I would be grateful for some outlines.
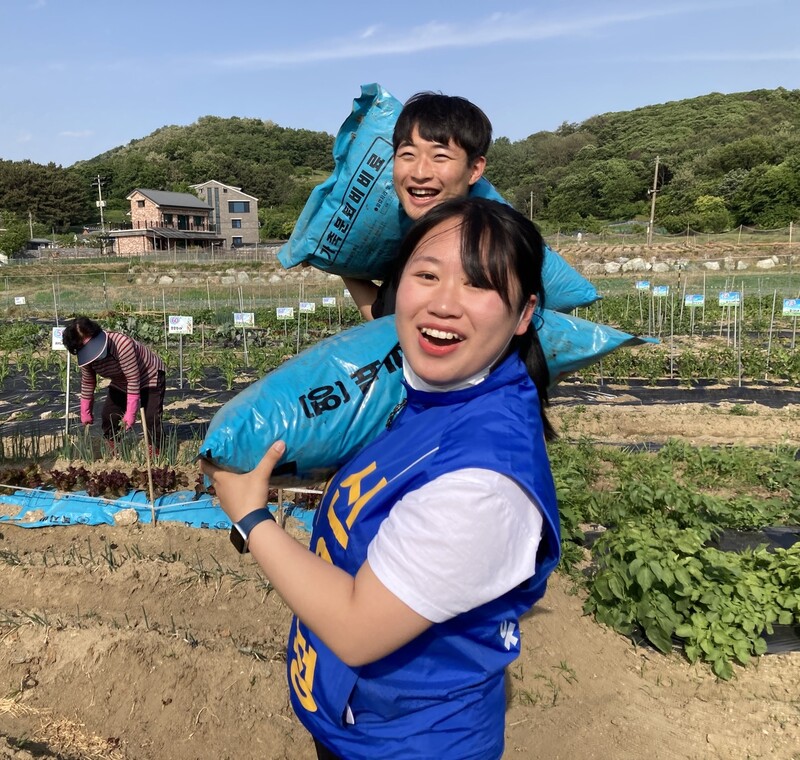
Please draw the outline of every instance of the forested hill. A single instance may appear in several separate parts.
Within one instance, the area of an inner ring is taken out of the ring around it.
[[[766,228],[785,226],[800,219],[800,90],[776,89],[724,95],[718,94],[595,116],[579,124],[564,124],[555,131],[539,132],[515,143],[498,136],[489,152],[487,175],[508,200],[525,213],[544,223],[589,228],[618,220],[647,219],[656,155],[659,159],[657,224],[674,232],[687,228],[715,231],[743,224]],[[46,234],[97,220],[95,177],[101,175],[109,220],[122,219],[128,207],[125,198],[135,187],[186,191],[191,184],[213,179],[239,187],[258,198],[265,237],[288,234],[312,187],[326,177],[332,169],[333,134],[284,128],[266,120],[205,116],[189,126],[166,126],[147,136],[67,168],[0,160],[0,208],[5,226],[27,223],[29,213]]]
[[[800,91],[780,88],[725,95],[716,93],[685,100],[595,116],[579,124],[564,124],[554,132],[540,132],[514,143],[499,137],[495,142],[489,156],[487,176],[518,208],[528,208],[532,198],[534,217],[563,222],[628,219],[648,214],[648,191],[653,185],[656,155],[659,159],[657,223],[674,231],[691,227],[713,231],[740,224],[775,228],[800,219]]]
[[[125,196],[135,187],[178,190],[211,179],[242,188],[246,192],[257,197],[261,205],[270,206],[304,203],[308,189],[302,179],[318,173],[327,176],[333,168],[332,149],[334,136],[321,132],[280,127],[272,122],[249,118],[222,118],[206,115],[190,126],[166,126],[143,138],[76,165],[76,169],[93,175],[100,174],[109,178],[109,196]],[[301,198],[296,193],[296,179],[301,179]]]

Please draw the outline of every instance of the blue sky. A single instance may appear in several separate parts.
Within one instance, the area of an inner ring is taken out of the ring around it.
[[[0,26],[3,42],[0,60],[0,159],[69,165],[145,136],[165,125],[189,125],[203,115],[256,117],[287,127],[336,132],[364,83],[377,82],[402,101],[421,89],[465,96],[482,107],[494,124],[495,135],[515,140],[595,115],[717,92],[729,93],[765,88],[800,89],[800,0],[572,0],[518,3],[486,0],[331,3],[323,0],[240,0],[233,2],[169,0],[122,3],[111,0],[0,0]]]

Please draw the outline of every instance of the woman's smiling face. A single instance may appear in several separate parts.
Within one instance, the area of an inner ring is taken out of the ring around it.
[[[446,386],[467,380],[500,359],[513,336],[522,334],[527,330],[536,300],[532,295],[522,312],[510,311],[497,291],[477,287],[468,281],[461,260],[461,223],[457,217],[439,224],[423,237],[408,260],[399,282],[396,305],[396,327],[405,359],[417,375],[429,384]],[[512,304],[519,303],[519,290],[510,294]]]

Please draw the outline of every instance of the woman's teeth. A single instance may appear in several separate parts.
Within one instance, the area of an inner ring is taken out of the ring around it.
[[[423,334],[436,339],[443,340],[464,340],[461,336],[455,333],[429,328],[422,328],[421,331]]]

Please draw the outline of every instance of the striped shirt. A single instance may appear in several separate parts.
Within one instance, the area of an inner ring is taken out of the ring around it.
[[[157,386],[158,372],[165,371],[165,366],[161,358],[151,349],[123,334],[107,331],[108,341],[108,352],[106,357],[81,367],[81,398],[92,400],[97,383],[97,375],[109,379],[111,386],[130,395],[140,395],[142,388],[152,388]]]

